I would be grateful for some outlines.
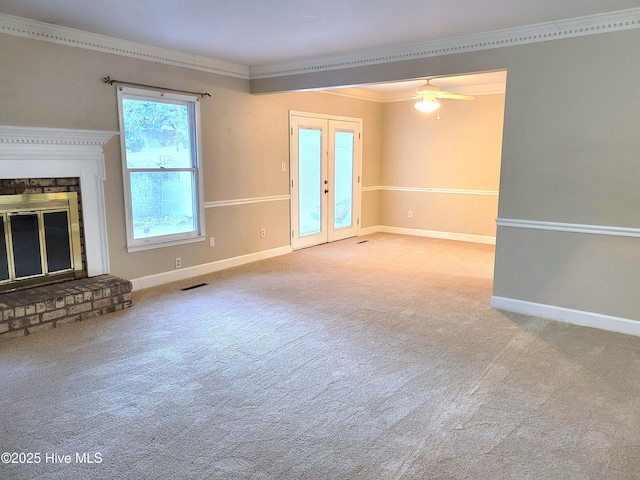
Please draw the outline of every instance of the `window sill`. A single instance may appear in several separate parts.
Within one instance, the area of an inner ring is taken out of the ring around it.
[[[200,235],[200,236],[178,239],[163,241],[149,241],[148,243],[132,245],[127,245],[127,250],[129,253],[141,251],[185,244],[200,242],[204,241],[206,239],[206,235]]]

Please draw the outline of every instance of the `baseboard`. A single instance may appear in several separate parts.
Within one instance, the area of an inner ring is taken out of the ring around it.
[[[549,305],[502,297],[493,296],[491,300],[491,307],[497,309],[527,315],[540,317],[562,322],[614,332],[627,334],[636,336],[640,336],[640,321],[590,312],[577,310]]]
[[[290,253],[293,251],[291,246],[283,246],[275,249],[258,252],[209,263],[174,270],[131,280],[134,291],[152,287],[199,276],[261,260]],[[456,233],[393,227],[378,225],[360,229],[359,235],[366,235],[379,232],[400,234],[461,241],[489,244],[495,244],[495,237]]]
[[[399,227],[394,227],[381,225],[370,227],[360,229],[360,235],[365,235],[379,232],[426,237],[433,238],[468,242],[495,245],[496,243],[496,238],[492,236],[488,236],[451,232],[416,229]]]
[[[273,249],[262,251],[204,264],[174,270],[131,280],[134,291],[195,277],[238,266],[290,253],[292,252],[291,246],[284,246]]]
[[[380,232],[380,226],[377,225],[375,226],[360,228],[358,235],[360,236],[367,235],[368,235]]]

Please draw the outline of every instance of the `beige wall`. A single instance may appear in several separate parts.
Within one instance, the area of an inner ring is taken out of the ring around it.
[[[384,105],[382,118],[383,132],[381,174],[381,185],[389,188],[381,193],[380,224],[387,226],[495,237],[498,196],[488,192],[498,192],[504,108],[504,95],[481,95],[471,101],[442,100],[440,120],[435,112],[427,114],[418,111],[413,107],[414,101],[388,103]],[[456,191],[451,193],[420,191],[401,191],[402,187]],[[412,218],[408,218],[408,210],[413,212]]]
[[[500,217],[614,226],[640,227],[640,187],[640,138],[639,125],[640,99],[638,46],[640,42],[640,29],[612,34],[604,34],[525,46],[521,48],[522,55],[509,70],[503,156],[503,178],[501,189]]]
[[[500,182],[499,217],[522,221],[544,222],[544,230],[534,223],[525,228],[498,227],[493,295],[514,300],[640,320],[640,268],[628,268],[640,265],[640,159],[638,57],[640,29],[628,30],[434,57],[251,81],[252,92],[386,81],[427,76],[504,69],[508,70]],[[597,234],[562,231],[567,226],[579,229],[582,225],[595,226]],[[618,228],[629,228],[633,236],[621,237]],[[386,202],[381,197],[381,217],[385,215]]]
[[[104,76],[191,90],[211,91],[212,98],[203,101],[205,201],[287,194],[287,175],[280,171],[280,163],[288,159],[288,137],[279,133],[287,124],[287,111],[291,109],[364,118],[363,186],[375,186],[395,179],[404,182],[411,180],[380,157],[383,115],[380,104],[316,93],[251,96],[247,92],[270,92],[502,69],[508,70],[500,183],[499,216],[508,219],[606,227],[601,235],[549,230],[502,227],[498,228],[494,289],[496,296],[640,320],[640,269],[627,266],[640,264],[640,239],[636,236],[622,238],[614,233],[617,227],[640,229],[640,158],[638,64],[637,47],[640,43],[639,29],[404,61],[250,81],[242,80],[0,34],[0,124],[117,130],[117,108],[114,90],[99,81]],[[221,248],[197,244],[129,254],[125,252],[120,156],[116,141],[106,148],[109,246],[112,272],[130,279],[173,269],[173,257],[182,256],[185,267],[288,244],[288,208],[278,204],[207,209],[207,229],[214,233]],[[374,191],[363,194],[363,226],[375,225],[398,215],[388,209],[396,202],[385,197],[387,192]],[[262,241],[257,233],[262,226],[270,233]]]
[[[288,195],[289,172],[281,172],[281,162],[289,163],[288,110],[296,110],[363,118],[365,133],[363,137],[363,185],[377,185],[379,177],[381,105],[318,92],[265,95],[249,95],[249,81],[114,55],[0,34],[0,124],[118,131],[118,117],[115,87],[104,84],[100,79],[107,75],[116,79],[195,91],[209,92],[212,97],[201,100],[202,147],[205,202]],[[289,201],[278,201],[209,208],[205,210],[206,234],[216,237],[213,249],[205,242],[130,253],[126,252],[126,241],[120,146],[117,138],[110,141],[105,148],[107,225],[111,273],[131,280],[173,270],[176,257],[181,257],[183,268],[290,245],[289,230]],[[363,208],[365,224],[377,224],[377,198],[371,197],[371,203],[365,198]],[[266,228],[267,236],[260,239],[260,228]]]
[[[522,47],[522,58],[509,69],[505,123],[499,217],[611,228],[600,235],[544,230],[499,228],[495,270],[494,293],[499,296],[632,319],[640,321],[640,237],[619,237],[612,229],[621,227],[640,229],[640,136],[639,132],[640,92],[638,81],[638,49],[640,29]]]
[[[640,311],[638,307],[638,294],[640,290],[640,252],[639,239],[620,236],[596,235],[542,230],[501,227],[499,232],[494,290],[501,297],[525,300],[531,302],[635,320],[640,320]]]

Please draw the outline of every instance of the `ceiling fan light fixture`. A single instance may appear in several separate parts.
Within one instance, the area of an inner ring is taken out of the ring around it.
[[[419,101],[414,106],[416,109],[424,113],[428,113],[432,112],[436,110],[440,107],[440,103],[434,100],[423,98],[423,100]]]

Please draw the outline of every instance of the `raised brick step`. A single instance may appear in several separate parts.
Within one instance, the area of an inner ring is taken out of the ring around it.
[[[131,285],[130,281],[109,275],[101,275],[93,277],[36,287],[30,289],[0,294],[0,340],[16,336],[27,335],[46,328],[55,328],[57,325],[84,320],[132,306]]]

